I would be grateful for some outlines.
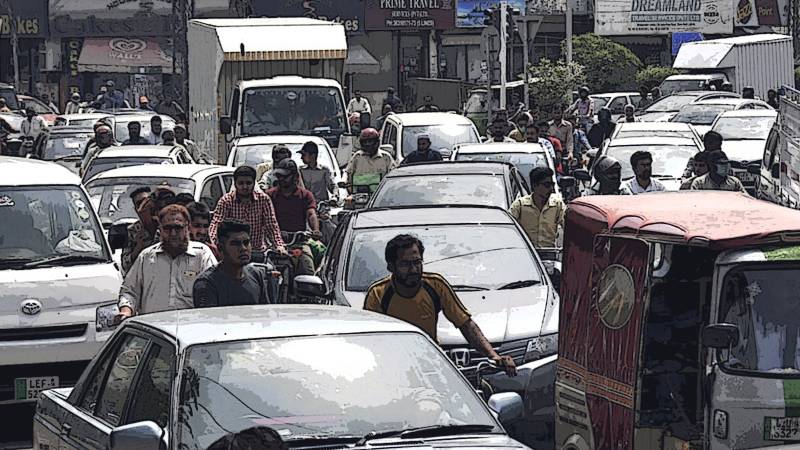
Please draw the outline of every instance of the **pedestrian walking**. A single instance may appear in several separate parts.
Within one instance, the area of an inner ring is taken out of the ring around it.
[[[382,107],[387,104],[391,106],[392,111],[399,112],[402,110],[402,101],[399,97],[395,95],[395,91],[394,87],[389,86],[386,91],[386,96],[382,102]]]
[[[426,273],[423,269],[424,245],[417,237],[405,234],[396,236],[387,243],[385,251],[385,259],[390,275],[372,284],[367,291],[364,309],[395,317],[418,327],[433,339],[437,340],[437,324],[440,311],[458,329],[470,345],[503,368],[510,377],[516,375],[516,365],[510,356],[500,356],[491,345],[445,278],[435,273]]]
[[[662,192],[666,190],[665,186],[658,180],[652,178],[652,165],[653,159],[651,153],[646,151],[635,151],[630,158],[630,163],[635,176],[629,180],[625,182],[625,186],[633,195],[653,192]]]
[[[538,248],[549,248],[556,247],[556,241],[559,227],[563,227],[565,211],[565,206],[560,196],[552,196],[555,191],[554,171],[546,167],[537,167],[530,171],[530,180],[532,188],[532,193],[526,196],[521,197],[513,202],[509,210],[510,215],[515,218],[525,232],[532,244]]]
[[[366,113],[371,114],[371,107],[369,102],[366,98],[362,97],[360,90],[354,90],[354,97],[348,102],[347,109],[348,114],[359,113]]]
[[[515,140],[507,136],[507,132],[508,124],[507,120],[503,117],[496,115],[492,122],[488,130],[490,134],[490,139],[485,142],[486,144],[490,143],[501,142],[516,142]]]

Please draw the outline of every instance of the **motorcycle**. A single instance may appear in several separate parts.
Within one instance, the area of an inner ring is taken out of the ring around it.
[[[307,245],[313,249],[315,268],[324,254],[324,244],[321,252],[309,233],[304,231],[290,233],[282,233],[286,238],[288,254],[283,254],[274,250],[268,250],[265,255],[265,262],[272,267],[277,282],[273,289],[275,303],[286,304],[304,303],[329,304],[328,300],[320,298],[310,298],[296,294],[293,284],[294,279],[299,276],[298,272],[297,257],[302,255],[303,247]]]
[[[330,245],[331,240],[338,224],[331,212],[331,209],[338,206],[338,200],[333,199],[317,202],[317,214],[319,222],[319,227],[322,234],[322,243],[326,245]]]
[[[354,210],[365,209],[371,198],[371,197],[379,185],[379,183],[356,185],[349,184],[341,181],[338,185],[341,188],[346,188],[353,192],[344,199],[343,209],[348,210]]]

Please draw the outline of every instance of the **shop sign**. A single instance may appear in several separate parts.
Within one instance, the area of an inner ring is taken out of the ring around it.
[[[707,34],[732,34],[734,24],[734,3],[730,0],[597,0],[595,10],[595,32],[600,35],[664,35],[676,32],[697,32]]]
[[[365,29],[370,30],[411,30],[428,29],[447,30],[455,27],[455,0],[365,0]]]
[[[5,37],[10,36],[12,24],[16,24],[16,31],[18,36],[22,38],[46,37],[48,33],[47,6],[47,0],[9,0],[13,16],[13,20],[4,8],[0,9],[0,36]]]
[[[343,25],[347,34],[358,34],[364,32],[364,0],[270,0],[254,2],[252,11],[254,16],[279,17],[304,17],[335,22]]]
[[[66,41],[66,49],[67,63],[66,67],[68,67],[69,75],[74,78],[78,76],[79,72],[78,63],[82,46],[82,41],[78,39],[71,39]]]

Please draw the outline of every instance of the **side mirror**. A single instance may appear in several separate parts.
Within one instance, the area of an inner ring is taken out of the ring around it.
[[[127,244],[128,233],[127,229],[128,223],[116,223],[111,226],[108,233],[108,240],[112,251],[125,248]]]
[[[562,176],[559,180],[558,182],[559,186],[563,189],[568,189],[574,187],[576,184],[576,178],[575,178],[571,176]],[[581,169],[584,170],[586,169]]]
[[[725,323],[707,325],[703,330],[702,335],[702,342],[704,347],[718,349],[728,349],[739,344],[739,330],[737,325]]]
[[[575,169],[572,173],[572,178],[579,181],[586,182],[591,181],[592,177],[588,170],[586,169]]]
[[[747,166],[747,172],[754,175],[760,175],[761,171],[761,164],[759,163],[754,163]]]
[[[318,277],[310,275],[299,275],[294,278],[294,290],[296,294],[302,297],[324,297],[327,292],[323,281]]]
[[[362,112],[360,115],[360,129],[365,129],[371,127],[371,113],[366,112]]]
[[[394,157],[394,146],[391,144],[383,144],[379,146],[379,149],[385,151]]]
[[[339,146],[335,148],[336,159],[339,166],[341,168],[345,167],[349,162],[355,150],[355,144],[357,136],[353,134],[341,134],[339,142]]]
[[[110,450],[159,450],[165,447],[162,440],[164,432],[156,423],[149,421],[144,421],[118,427],[112,430],[110,434]]]
[[[224,135],[228,135],[232,133],[232,122],[229,116],[221,116],[220,118],[219,127],[220,133]]]
[[[779,163],[775,163],[771,168],[771,174],[772,178],[779,179],[780,177],[780,165]]]
[[[521,396],[514,392],[506,392],[494,394],[488,399],[488,406],[496,415],[501,424],[505,424],[522,418],[524,413],[524,405]]]

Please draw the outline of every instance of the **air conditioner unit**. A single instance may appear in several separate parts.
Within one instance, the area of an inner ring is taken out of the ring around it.
[[[39,67],[40,71],[59,71],[61,67],[62,54],[61,49],[61,44],[59,40],[48,40],[39,45]]]

